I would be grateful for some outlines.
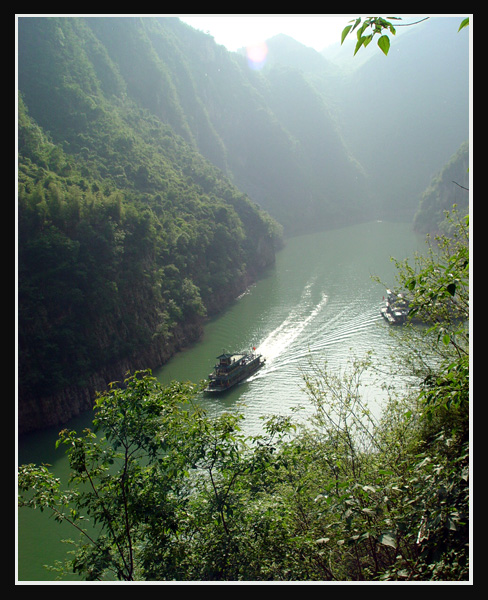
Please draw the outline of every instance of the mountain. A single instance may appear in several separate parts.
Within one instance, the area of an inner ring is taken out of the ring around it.
[[[336,205],[330,198],[349,199],[344,208],[350,214],[396,219],[412,220],[423,192],[432,178],[469,137],[469,33],[467,29],[458,32],[460,17],[432,17],[426,21],[411,27],[398,28],[387,58],[373,43],[354,56],[354,41],[347,39],[340,49],[330,47],[320,53],[282,34],[267,41],[268,51],[267,62],[261,73],[274,93],[275,103],[268,101],[283,125],[295,138],[297,129],[286,118],[285,112],[277,107],[277,100],[292,113],[296,123],[308,120],[309,125],[298,129],[303,136],[297,140],[314,175],[306,177],[309,184],[319,173],[323,178],[314,188],[314,196],[330,215]],[[359,206],[353,207],[353,199],[359,199]],[[334,174],[341,181],[337,186]],[[278,72],[281,85],[277,88]]]
[[[217,312],[242,291],[265,267],[271,264],[280,241],[280,226],[229,181],[227,177],[198,152],[195,136],[199,128],[190,128],[164,64],[159,62],[146,35],[146,21],[121,19],[113,30],[108,19],[101,22],[78,18],[23,18],[19,20],[18,217],[19,390],[18,409],[20,432],[61,423],[91,406],[96,390],[105,389],[110,381],[123,378],[127,370],[159,367],[176,351],[200,336],[204,315]]]
[[[437,233],[443,226],[446,211],[451,212],[455,204],[460,217],[468,214],[469,208],[469,144],[465,142],[442,169],[437,173],[423,193],[414,220],[414,229],[421,233]]]
[[[430,21],[416,34],[402,35],[386,60],[379,52],[353,72],[345,71],[324,56],[284,35],[269,40],[268,62],[260,72],[249,68],[245,57],[216,44],[210,35],[195,30],[174,17],[22,17],[18,18],[19,149],[18,169],[19,311],[19,421],[23,430],[61,422],[90,406],[94,393],[130,369],[159,366],[175,351],[199,336],[204,316],[218,311],[272,262],[282,234],[291,235],[382,217],[412,218],[421,192],[467,136],[467,79],[465,38]],[[427,38],[432,45],[421,52]]]
[[[388,218],[412,219],[418,205],[420,197],[432,178],[469,137],[469,31],[465,29],[458,33],[461,18],[439,17],[414,26],[400,36],[394,38],[387,58],[372,43],[366,50],[370,58],[343,79],[337,89],[339,100],[343,136],[351,151],[370,176],[371,192],[378,199],[378,208]]]
[[[247,60],[242,54],[229,52],[214,43],[210,36],[194,30],[177,19],[158,19],[163,32],[169,30],[177,36],[180,55],[186,57],[186,66],[194,84],[191,94],[197,96],[195,103],[204,108],[212,130],[217,134],[225,153],[225,171],[242,191],[247,193],[285,227],[286,234],[294,234],[364,219],[367,207],[364,197],[364,174],[342,143],[326,101],[302,74],[302,69],[294,65],[258,72],[248,68]],[[290,54],[296,54],[301,49],[306,54],[309,49],[293,41],[294,49]],[[301,113],[308,130],[301,130],[296,118]],[[198,141],[200,151],[210,160],[214,160],[205,147]],[[310,56],[320,56],[312,50],[305,63],[310,64]],[[160,59],[168,61],[168,54],[160,53]],[[180,71],[183,67],[179,62],[175,71]],[[196,126],[199,121],[196,117],[191,120]],[[179,98],[183,99],[185,91],[181,90]],[[286,36],[279,36],[282,42],[287,40]],[[311,132],[315,140],[307,139]],[[200,140],[205,136],[195,135]]]

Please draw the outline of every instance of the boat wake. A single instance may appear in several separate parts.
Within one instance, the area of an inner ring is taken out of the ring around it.
[[[320,301],[315,306],[311,300],[311,294],[312,282],[306,286],[299,302],[289,313],[287,317],[281,324],[268,334],[266,338],[262,340],[257,349],[266,359],[268,368],[285,352],[288,358],[293,349],[293,343],[299,338],[310,323],[314,321],[328,301],[328,295],[323,293]]]
[[[326,351],[344,343],[350,338],[363,333],[381,320],[381,316],[376,307],[369,307],[365,310],[359,304],[353,311],[350,303],[346,308],[336,303],[330,303],[328,294],[322,292],[321,298],[318,303],[313,303],[311,294],[313,281],[305,287],[301,299],[289,312],[286,318],[258,344],[257,350],[266,360],[266,367],[251,378],[258,379],[278,370],[293,366],[295,368],[297,362],[317,353]]]

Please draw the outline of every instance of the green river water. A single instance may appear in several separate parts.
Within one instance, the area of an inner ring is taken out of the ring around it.
[[[321,363],[326,360],[330,368],[344,369],[352,355],[362,357],[369,349],[374,351],[375,361],[389,363],[394,342],[379,311],[384,289],[372,279],[373,274],[389,285],[394,285],[396,269],[389,257],[402,259],[425,247],[423,240],[414,234],[410,224],[376,221],[335,230],[301,236],[287,240],[285,248],[277,254],[276,265],[220,315],[206,324],[202,340],[173,358],[154,374],[165,384],[172,379],[198,381],[206,378],[222,351],[250,350],[254,346],[266,359],[266,365],[257,373],[222,396],[204,396],[200,399],[211,416],[223,411],[240,410],[244,415],[243,428],[246,433],[258,433],[265,415],[290,413],[295,407],[302,406],[301,418],[306,418],[311,409],[301,376],[311,358]],[[45,513],[23,509],[18,513],[18,581],[48,581],[57,576],[42,566],[64,558],[67,548],[59,541],[72,535],[69,526],[57,524]],[[58,477],[67,478],[68,466],[61,449],[55,452],[54,446],[60,427],[23,436],[18,445],[18,463],[50,463]],[[372,397],[373,410],[381,411],[382,391],[371,382],[367,393]],[[91,411],[65,425],[79,431],[91,423]]]

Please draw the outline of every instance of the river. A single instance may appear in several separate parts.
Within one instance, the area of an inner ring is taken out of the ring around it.
[[[352,356],[362,357],[371,349],[378,363],[391,361],[392,337],[378,310],[385,290],[371,278],[377,276],[388,285],[394,285],[396,269],[390,258],[403,259],[424,248],[424,241],[413,232],[410,224],[376,221],[329,231],[300,236],[287,240],[285,248],[277,254],[276,264],[220,315],[206,323],[202,340],[175,356],[154,375],[163,383],[175,380],[199,381],[206,378],[222,351],[250,350],[254,346],[266,359],[266,364],[258,373],[223,396],[202,396],[201,401],[210,416],[225,411],[243,411],[243,430],[250,434],[259,433],[263,416],[288,413],[302,405],[301,418],[307,418],[312,410],[305,391],[301,374],[308,366],[310,358],[322,364],[325,360],[331,369],[343,370]],[[21,509],[18,518],[18,580],[55,580],[55,575],[42,566],[63,558],[67,549],[58,541],[70,535],[69,527],[58,525],[44,513]],[[19,441],[18,462],[50,463],[58,477],[67,478],[68,466],[61,449],[56,453],[54,447],[59,427],[25,436]],[[368,388],[373,410],[380,411],[384,392],[370,380]],[[66,425],[79,431],[91,423],[90,411]]]
[[[369,350],[373,350],[377,361],[390,361],[392,339],[379,311],[384,289],[371,278],[377,276],[388,285],[394,285],[396,270],[389,257],[404,259],[423,246],[423,241],[412,232],[408,224],[377,221],[330,231],[301,236],[288,240],[285,249],[277,255],[276,265],[221,315],[207,324],[203,339],[185,352],[178,354],[154,375],[165,384],[172,379],[195,381],[206,378],[216,362],[216,356],[225,351],[257,350],[266,360],[266,365],[258,373],[223,396],[202,396],[200,402],[212,416],[224,410],[242,410],[245,416],[243,427],[247,433],[258,433],[262,425],[262,416],[268,414],[288,414],[294,407],[303,406],[303,416],[309,414],[311,406],[304,388],[302,373],[307,370],[310,360],[322,364],[325,360],[331,369],[344,369],[352,356],[364,357]],[[378,387],[373,390],[380,404],[382,393]]]

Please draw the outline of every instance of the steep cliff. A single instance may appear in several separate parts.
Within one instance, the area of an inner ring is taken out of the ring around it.
[[[441,40],[440,52],[429,51],[422,63],[414,51],[424,43],[398,45],[398,54],[369,61],[357,72],[346,77],[315,51],[281,35],[270,41],[267,67],[260,72],[249,69],[245,57],[216,44],[211,36],[195,30],[175,18],[129,17],[21,17],[18,21],[19,142],[19,402],[20,428],[51,421],[50,411],[60,415],[78,410],[99,384],[122,376],[128,366],[155,366],[197,334],[205,315],[214,314],[272,263],[283,232],[288,235],[330,228],[367,219],[411,214],[422,181],[442,165],[465,134],[465,41],[451,49],[445,29],[426,35],[434,49]]]
[[[433,177],[429,185],[423,193],[420,200],[419,207],[414,219],[414,229],[421,233],[437,233],[441,230],[446,211],[451,211],[455,204],[461,217],[469,212],[469,142],[464,142],[443,168]]]

